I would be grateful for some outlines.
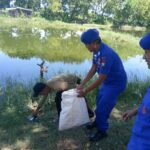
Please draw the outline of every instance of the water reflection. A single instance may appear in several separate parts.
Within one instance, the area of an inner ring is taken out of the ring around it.
[[[83,59],[83,55],[86,55],[85,58],[90,58],[85,54],[81,53],[81,49],[85,50],[84,49],[84,46],[81,44],[79,36],[80,36],[82,32],[80,31],[75,31],[61,30],[34,28],[23,31],[16,28],[11,28],[13,29],[9,29],[9,31],[5,30],[0,31],[0,49],[7,54],[12,57],[18,57],[24,59],[28,59],[36,56],[40,58],[45,59],[49,61],[57,61],[59,60],[64,61],[62,60],[71,61],[82,61]],[[79,51],[81,55],[77,55],[79,54]]]
[[[47,39],[50,34],[49,32],[44,30],[45,29],[32,28],[31,30],[34,35],[38,35],[39,33],[40,37],[40,40]]]
[[[29,33],[31,34],[34,35],[34,36],[38,36],[39,38],[39,40],[48,39],[49,36],[53,36],[53,34],[49,32],[51,32],[51,30],[47,29],[49,30],[45,30],[40,28],[38,28],[35,27],[31,29],[31,31],[32,32],[28,31],[28,35]],[[82,32],[80,31],[63,31],[63,29],[61,33],[60,31],[60,37],[63,39],[67,39],[73,36],[77,37],[81,36]],[[17,38],[15,37],[19,37],[19,32],[18,28],[12,28],[12,29],[11,33],[12,37]],[[9,35],[9,32],[8,33]]]
[[[34,57],[30,59],[10,58],[10,57],[2,52],[0,52],[0,67],[1,65],[0,74],[0,82],[6,81],[4,80],[9,77],[11,77],[13,79],[21,81],[24,83],[30,81],[41,78],[40,77],[40,69],[38,65],[36,65],[41,63],[41,59],[40,58],[36,58]],[[45,79],[48,79],[57,74],[61,72],[65,72],[65,73],[69,72],[74,73],[81,75],[85,75],[90,67],[91,65],[91,61],[87,60],[82,61],[84,62],[78,63],[67,63],[60,61],[55,62],[51,62],[45,61],[44,63],[45,65],[48,69],[43,75]],[[127,61],[124,61],[124,66],[128,76],[129,81],[134,80],[140,80],[144,81],[145,80],[149,77],[150,73],[150,72],[145,61],[142,58],[142,56],[138,55],[137,56],[129,58]]]
[[[18,29],[16,28],[12,28],[12,32],[11,33],[12,37],[16,38],[17,37],[19,36],[18,31]]]

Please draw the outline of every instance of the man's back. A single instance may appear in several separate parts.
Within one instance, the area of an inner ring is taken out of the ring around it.
[[[47,86],[51,89],[57,91],[62,91],[75,88],[77,83],[81,81],[78,81],[81,79],[74,74],[61,74],[57,76],[56,76],[53,78],[47,81]]]

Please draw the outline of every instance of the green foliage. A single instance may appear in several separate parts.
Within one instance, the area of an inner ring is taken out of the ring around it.
[[[62,2],[62,6],[64,11],[65,19],[67,19],[69,23],[70,22],[76,22],[78,23],[87,22],[89,16],[88,15],[88,11],[90,7],[90,5],[89,0],[81,0],[83,1],[79,0],[80,1],[73,0],[71,1],[67,0],[63,0]]]
[[[147,26],[148,28],[150,25],[150,21],[149,23],[150,17],[150,11],[149,13],[150,5],[150,1],[144,0],[143,1],[137,0],[132,0],[129,2],[131,6],[132,13],[131,18],[132,16],[132,23],[135,25]]]
[[[1,113],[0,122],[0,127],[2,127],[9,128],[11,124],[13,127],[16,124],[21,123],[19,122],[23,121],[21,116],[23,116],[25,115],[27,111],[26,107],[29,100],[31,96],[30,95],[30,91],[29,93],[30,88],[28,88],[24,85],[20,83],[15,82],[17,81],[13,81],[11,80],[13,79],[9,78],[4,80],[6,80],[6,87],[1,89],[1,93],[2,97],[0,102],[0,115]],[[6,118],[8,119],[5,119]]]
[[[30,97],[31,93],[31,89],[33,85],[32,82],[27,85],[26,86],[10,79],[6,79],[6,84],[5,88],[0,88],[0,96],[3,95],[0,102],[0,115],[1,113],[0,122],[0,142],[1,148],[18,149],[25,149],[40,150],[44,148],[45,150],[58,149],[67,149],[69,144],[69,148],[85,149],[94,150],[100,149],[108,150],[112,149],[113,150],[125,150],[129,140],[131,132],[131,129],[133,125],[134,119],[129,120],[128,122],[124,122],[121,117],[124,111],[131,109],[140,103],[143,96],[148,85],[150,81],[145,82],[140,82],[136,81],[128,84],[126,91],[120,95],[116,108],[119,118],[113,112],[109,120],[110,124],[110,128],[108,131],[109,137],[103,140],[103,142],[90,143],[88,140],[88,133],[84,126],[78,127],[71,129],[59,132],[58,129],[58,124],[56,110],[54,103],[49,104],[51,105],[46,104],[43,111],[43,115],[40,118],[39,122],[30,123],[26,121],[29,114],[26,109],[27,104],[31,101]],[[87,95],[88,100],[93,107],[94,110],[95,106],[95,97],[97,92],[96,90],[91,93]]]
[[[141,103],[142,99],[144,96],[146,92],[147,88],[150,84],[150,79],[149,79],[146,81],[140,81],[136,80],[136,77],[135,80],[131,82],[129,82],[124,93],[121,94],[119,99],[122,101],[123,101],[128,104],[130,104],[133,108],[134,106],[135,105],[139,105]]]
[[[140,1],[142,0],[77,0],[79,1],[73,0],[43,0],[44,8],[41,8],[40,3],[41,5],[41,0],[16,0],[15,6],[17,6],[31,9],[37,12],[37,11],[40,12],[41,16],[49,20],[58,20],[66,22],[83,24],[86,23],[98,23],[102,24],[111,23],[116,27],[121,27],[122,25],[143,26],[150,27],[150,11],[149,13],[150,5],[150,1],[146,0]],[[0,2],[0,8],[5,8],[9,6],[9,1],[5,1],[3,0],[1,1]]]
[[[40,8],[40,0],[16,0],[15,6],[20,7],[27,8],[28,9],[32,9],[36,11],[38,11]]]
[[[112,20],[114,25],[117,26],[121,26],[125,24],[140,26],[146,26],[148,27],[150,25],[149,20],[150,12],[149,14],[150,1],[144,0],[145,1],[135,0],[109,0],[106,5],[106,11],[108,14],[112,14],[113,16]]]

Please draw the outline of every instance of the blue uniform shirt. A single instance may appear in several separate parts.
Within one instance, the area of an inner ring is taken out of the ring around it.
[[[98,51],[93,53],[93,64],[96,64],[97,66],[97,70],[96,70],[98,74],[106,74],[107,76],[107,77],[104,82],[104,84],[109,85],[125,85],[127,80],[126,72],[125,71],[121,60],[117,53],[111,48],[106,45],[106,44],[102,42]]]
[[[138,110],[138,112],[134,126],[132,130],[132,133],[137,136],[142,138],[144,142],[146,140],[150,142],[150,88],[148,88],[147,92],[144,97],[142,102]]]
[[[131,150],[150,150],[150,88],[148,88],[147,92],[144,97],[142,102],[138,110],[137,116],[136,119],[134,126],[132,130],[132,133],[129,144],[128,143],[128,148],[126,149]]]

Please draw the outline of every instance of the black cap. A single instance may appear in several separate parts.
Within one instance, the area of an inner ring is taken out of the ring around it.
[[[41,82],[37,83],[36,83],[33,88],[33,95],[31,96],[36,97],[37,97],[42,90],[46,87],[46,84]]]

